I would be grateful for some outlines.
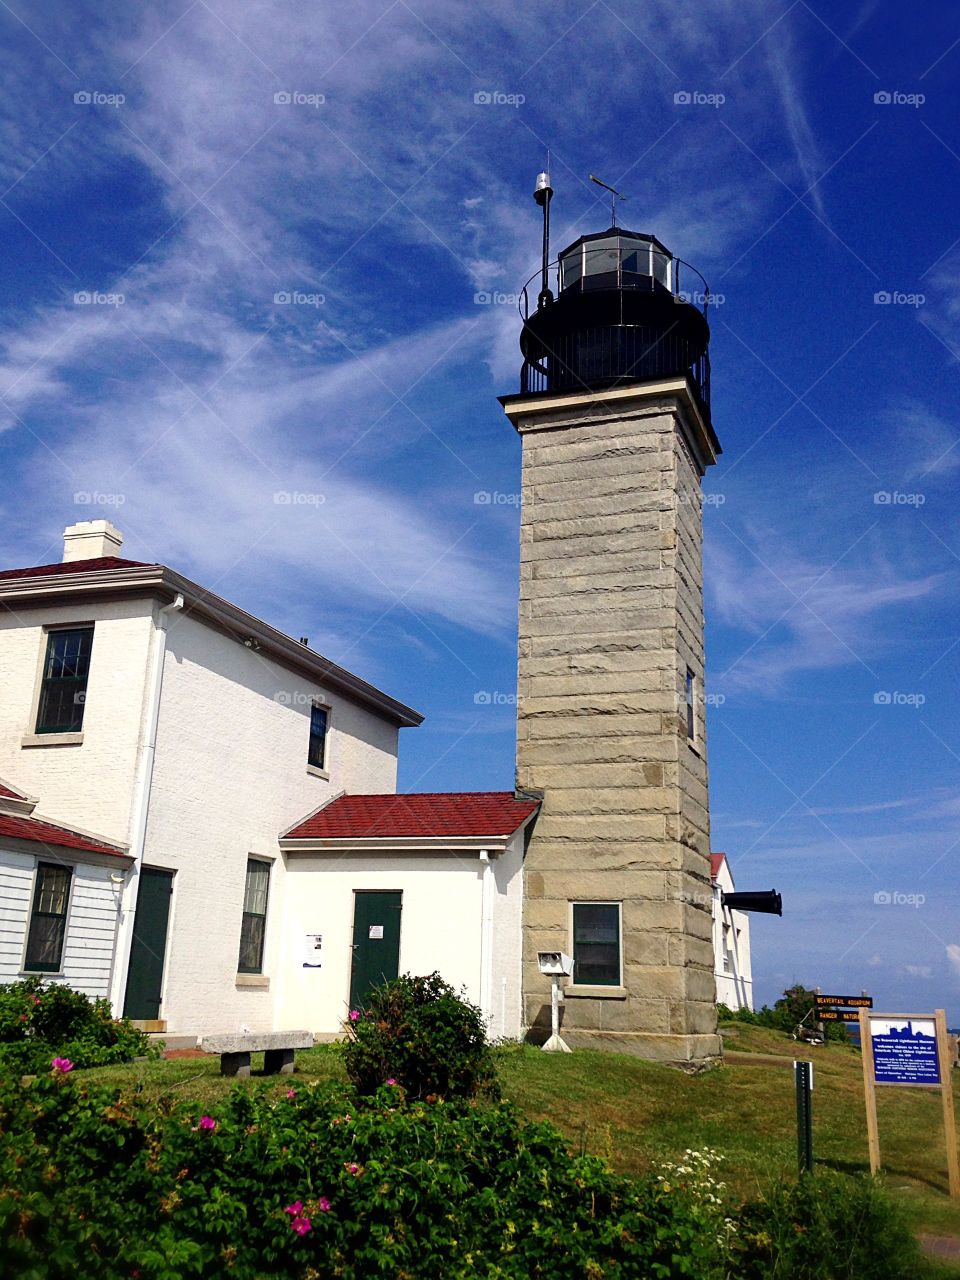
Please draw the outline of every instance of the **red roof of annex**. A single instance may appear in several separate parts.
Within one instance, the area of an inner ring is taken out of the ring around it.
[[[129,858],[129,854],[121,848],[107,844],[55,824],[29,816],[0,813],[0,837],[37,842],[52,848],[69,849]]]
[[[342,795],[284,834],[284,839],[322,839],[438,837],[487,837],[512,835],[538,810],[539,800],[518,800],[512,792],[469,792],[356,795]]]

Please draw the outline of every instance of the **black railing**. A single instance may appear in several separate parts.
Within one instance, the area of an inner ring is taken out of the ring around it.
[[[565,254],[548,265],[548,283],[555,295],[606,289],[633,290],[670,294],[679,301],[695,305],[707,319],[710,296],[709,287],[704,277],[689,263],[653,248],[644,256],[648,270],[635,270],[637,254],[633,241],[623,239],[621,250],[583,248],[573,255]],[[541,282],[541,272],[536,272],[524,285],[518,299],[521,318],[526,321],[537,307]],[[576,274],[572,269],[574,262],[579,262],[580,270]]]

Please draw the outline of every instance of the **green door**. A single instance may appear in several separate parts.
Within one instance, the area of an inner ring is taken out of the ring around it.
[[[143,866],[140,871],[138,892],[124,1004],[124,1016],[139,1020],[156,1020],[159,1015],[173,872]]]
[[[350,999],[350,1009],[362,1008],[371,988],[398,976],[402,895],[400,891],[355,891],[355,902]]]

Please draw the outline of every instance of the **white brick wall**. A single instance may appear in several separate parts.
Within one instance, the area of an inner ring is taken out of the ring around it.
[[[47,818],[93,831],[112,841],[128,842],[134,779],[144,711],[146,663],[152,628],[152,606],[149,600],[126,599],[116,602],[92,601],[55,607],[17,607],[16,612],[0,614],[0,775],[28,794],[41,798],[37,811]],[[37,682],[46,647],[44,626],[94,622],[94,633],[84,715],[82,745],[22,746],[22,738],[34,732],[34,705]]]
[[[396,786],[397,729],[322,684],[314,683],[188,616],[174,615],[170,620],[144,862],[175,871],[161,1015],[170,1031],[268,1029],[274,1026],[285,870],[277,845],[278,833],[340,792],[393,792]],[[271,989],[237,988],[236,979],[246,864],[249,854],[274,858],[270,887],[264,973],[271,978]],[[310,701],[321,694],[332,707],[327,780],[307,772]]]

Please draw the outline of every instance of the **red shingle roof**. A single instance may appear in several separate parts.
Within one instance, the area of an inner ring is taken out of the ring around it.
[[[84,572],[145,567],[145,562],[139,562],[116,557],[102,557],[0,571],[0,579],[47,576],[63,573]]]
[[[23,793],[11,788],[0,782],[0,797],[20,800],[27,798]]]
[[[538,800],[516,800],[512,792],[477,792],[362,795],[346,795],[339,797],[286,833],[285,838],[341,839],[346,838],[487,837],[512,835],[538,809]]]
[[[123,849],[99,841],[55,824],[31,817],[0,814],[0,836],[42,843],[53,848],[64,848],[123,857],[130,857]]]

